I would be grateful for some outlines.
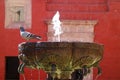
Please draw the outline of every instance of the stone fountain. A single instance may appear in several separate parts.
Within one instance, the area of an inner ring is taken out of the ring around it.
[[[93,67],[97,67],[98,69],[98,74],[102,73],[101,72],[101,70],[99,66],[99,62],[100,62],[103,56],[103,45],[95,43],[83,42],[25,42],[20,44],[19,45],[19,56],[18,56],[22,63],[20,64],[18,69],[19,73],[24,73],[24,67],[28,67],[34,69],[41,69],[45,70],[48,74],[47,80],[51,80],[51,78],[54,78],[54,80],[59,80],[57,79],[64,80],[82,80],[82,76],[83,77],[89,73],[90,73],[90,68]]]
[[[58,10],[57,12],[53,18],[52,21],[53,22],[47,21],[48,27],[48,35],[47,33],[48,38],[48,42],[28,42],[20,43],[19,46],[19,53],[18,58],[20,59],[21,63],[18,68],[18,72],[20,73],[24,73],[24,67],[28,67],[34,69],[43,69],[48,75],[47,80],[83,80],[84,76],[91,72],[91,68],[94,67],[98,68],[98,74],[102,73],[101,72],[101,69],[99,65],[99,63],[101,60],[103,56],[103,45],[99,44],[93,42],[94,36],[94,32],[93,34],[94,28],[94,26],[97,22],[93,20],[94,21],[88,21],[90,20],[84,21],[85,20],[81,21],[77,20],[69,21],[70,20],[60,22],[59,17],[60,16]],[[90,76],[89,80],[92,80],[92,77]],[[52,33],[56,32],[55,33],[55,34]],[[88,80],[88,79],[89,78],[85,79]],[[62,28],[61,26],[62,23]],[[62,30],[63,28],[63,32]]]

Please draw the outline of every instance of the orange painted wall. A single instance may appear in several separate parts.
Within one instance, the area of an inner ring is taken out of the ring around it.
[[[61,19],[66,19],[83,20],[87,19],[98,20],[98,23],[95,28],[95,42],[104,44],[104,57],[100,65],[101,65],[103,72],[103,74],[97,79],[100,80],[120,80],[120,59],[119,61],[120,55],[120,41],[119,43],[120,39],[120,1],[118,0],[108,0],[109,11],[105,12],[95,12],[91,13],[87,12],[86,13],[80,12],[71,12],[69,15],[69,12],[60,12],[61,16]],[[19,29],[5,29],[4,24],[5,19],[5,15],[4,0],[0,0],[0,38],[1,36],[0,43],[0,66],[0,80],[4,80],[5,70],[5,56],[16,56],[18,55],[18,51],[17,47],[19,43],[26,41],[22,39],[19,34]],[[48,19],[51,19],[56,11],[47,11],[46,6],[47,2],[46,1],[48,0],[32,0],[32,28],[30,29],[28,29],[28,31],[41,35],[43,39],[42,40],[42,41],[46,41],[47,39],[46,35],[47,29],[47,25],[43,22]],[[36,70],[32,70],[32,76],[31,75],[31,70],[27,69],[25,69],[25,74],[27,78],[32,78],[30,77],[36,78],[34,79],[38,78],[38,73]],[[44,79],[45,75],[45,74],[41,69],[41,80]],[[94,77],[96,74],[96,69],[94,69]],[[66,8],[68,7],[63,7]],[[22,80],[22,75],[21,78]],[[88,0],[89,1],[91,0]],[[73,8],[74,10],[74,7]]]

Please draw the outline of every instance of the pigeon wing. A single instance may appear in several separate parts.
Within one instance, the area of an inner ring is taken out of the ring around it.
[[[29,32],[25,31],[20,33],[22,34],[21,35],[24,39],[29,40],[33,37],[30,36],[33,35]]]
[[[21,35],[23,38],[27,40],[34,39],[40,40],[41,38],[41,36],[36,35],[26,31],[24,32],[22,32]]]

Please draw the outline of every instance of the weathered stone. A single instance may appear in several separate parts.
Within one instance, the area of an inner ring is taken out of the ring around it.
[[[19,66],[18,71],[21,73],[25,72],[23,71],[24,67],[27,67],[35,69],[42,69],[46,71],[46,72],[51,74],[53,78],[54,77],[57,76],[61,79],[70,79],[71,73],[76,69],[86,70],[84,71],[87,72],[83,74],[83,76],[89,73],[89,69],[92,67],[96,67],[98,68],[98,72],[100,72],[99,65],[100,60],[102,59],[103,53],[103,45],[98,44],[94,43],[76,42],[39,42],[41,43],[33,42],[25,42],[27,43],[23,43],[19,44],[19,58],[22,62]]]

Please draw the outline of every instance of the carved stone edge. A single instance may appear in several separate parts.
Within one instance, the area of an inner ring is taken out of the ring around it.
[[[98,22],[98,20],[61,20],[62,24],[67,25],[73,25],[78,24],[81,25],[79,24],[84,25],[88,24],[92,25],[96,25]],[[52,21],[50,20],[45,20],[45,23],[48,25],[52,25]]]

